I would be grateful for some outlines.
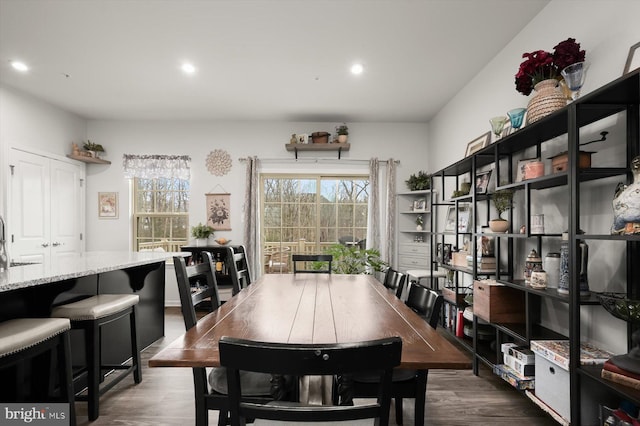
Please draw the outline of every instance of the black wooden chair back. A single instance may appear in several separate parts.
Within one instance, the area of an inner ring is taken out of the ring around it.
[[[393,290],[397,297],[401,298],[404,287],[406,283],[407,276],[405,274],[401,273],[394,269],[389,267],[386,271],[384,280],[383,285],[390,290]]]
[[[425,413],[426,393],[428,370],[421,371],[401,369],[393,369],[391,393],[395,401],[396,424],[403,425],[403,398],[415,398],[415,418],[424,418]],[[443,297],[435,292],[417,284],[411,284],[408,297],[405,304],[413,310],[435,329],[439,321],[443,302]],[[353,385],[353,397],[359,397],[364,398],[375,397],[377,389],[377,379],[369,373],[355,374]]]
[[[406,304],[419,315],[425,319],[433,328],[437,327],[442,309],[443,301],[443,296],[434,291],[422,286],[418,284],[412,284],[409,289],[409,293],[407,299]]]
[[[232,425],[243,425],[246,418],[277,420],[296,422],[318,422],[351,421],[361,419],[377,419],[376,423],[383,426],[388,425],[391,393],[390,393],[392,370],[400,364],[402,341],[397,337],[365,342],[337,344],[300,344],[266,343],[233,338],[224,336],[219,343],[221,365],[227,367],[227,374]],[[240,370],[268,373],[278,376],[283,375],[301,376],[306,375],[341,375],[369,371],[378,372],[379,388],[376,401],[368,404],[351,406],[313,406],[291,403],[285,404],[274,402],[267,404],[259,404],[248,402],[241,398]]]
[[[215,273],[215,269],[210,252],[202,252],[202,263],[187,266],[184,257],[178,256],[174,256],[174,265],[181,304],[181,308],[186,330],[194,326],[197,321],[195,307],[210,298],[210,312],[216,309],[221,305]]]
[[[236,248],[237,251],[230,247],[226,247],[226,255],[225,260],[227,268],[232,284],[232,294],[234,295],[251,284],[252,283],[247,256],[245,247],[241,245]]]
[[[309,255],[303,254],[294,254],[292,256],[293,268],[294,274],[299,273],[324,273],[331,274],[332,266],[333,256],[328,254],[313,254]],[[307,262],[313,262],[314,267],[309,267]],[[317,268],[316,266],[321,266]]]

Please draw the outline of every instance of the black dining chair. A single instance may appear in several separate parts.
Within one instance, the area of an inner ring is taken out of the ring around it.
[[[385,276],[383,281],[383,285],[388,289],[395,293],[396,297],[401,298],[406,283],[407,277],[406,275],[390,267],[385,271]]]
[[[332,266],[333,256],[328,254],[296,254],[292,255],[293,269],[294,274],[299,273],[322,273],[331,274],[332,270]],[[309,267],[307,262],[312,262],[313,266]],[[303,266],[299,266],[301,262]]]
[[[428,370],[420,371],[396,368],[393,372],[391,389],[392,397],[395,401],[396,424],[403,425],[403,398],[415,398],[415,419],[424,418],[425,413],[426,393]],[[410,284],[409,293],[405,304],[415,312],[435,329],[439,321],[443,303],[443,296],[418,284]],[[373,375],[366,373],[353,376],[353,397],[375,397],[376,393],[377,378]]]
[[[210,252],[202,252],[202,263],[194,265],[187,266],[183,257],[177,256],[173,258],[185,327],[186,331],[196,325],[198,319],[196,315],[195,305],[210,297],[212,310],[218,309],[220,302],[215,274],[215,269]],[[219,410],[219,426],[226,425],[228,421],[228,414],[229,400],[227,394],[227,387],[226,368],[213,368],[208,376],[205,367],[192,367],[193,374],[196,417],[196,426],[208,426],[208,410]],[[255,373],[243,373],[243,383],[247,384],[244,394],[258,401],[266,402],[271,399],[272,388],[270,375]]]
[[[235,250],[231,247],[226,247],[226,252],[225,261],[232,285],[232,296],[250,285],[252,281],[251,278],[247,256],[246,249],[243,245],[236,246]]]
[[[230,401],[231,424],[235,426],[244,425],[247,418],[257,419],[254,424],[258,426],[262,425],[260,419],[310,423],[349,421],[348,425],[355,426],[357,420],[366,419],[375,419],[375,425],[387,426],[389,421],[391,375],[394,367],[400,365],[402,341],[399,337],[395,337],[365,342],[333,344],[300,344],[268,343],[232,338],[224,336],[219,343],[221,365],[226,366]],[[267,404],[258,404],[247,401],[241,396],[243,387],[239,374],[241,370],[278,375],[304,376],[309,375],[331,375],[354,374],[360,372],[375,372],[378,386],[375,402],[359,405],[345,406],[309,405],[297,403],[285,403],[274,401]]]

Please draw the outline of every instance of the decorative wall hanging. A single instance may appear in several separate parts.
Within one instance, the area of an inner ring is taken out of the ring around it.
[[[230,193],[206,193],[206,209],[207,225],[213,227],[216,231],[221,230],[231,230],[230,217]]]
[[[118,219],[118,192],[98,192],[98,219]]]
[[[215,149],[209,153],[206,159],[206,163],[208,171],[212,174],[216,176],[222,176],[227,174],[231,170],[232,162],[231,156],[225,150],[219,149]]]

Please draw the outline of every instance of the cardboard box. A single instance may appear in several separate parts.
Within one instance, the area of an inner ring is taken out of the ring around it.
[[[474,314],[479,317],[492,323],[523,323],[525,319],[525,295],[522,291],[497,283],[493,280],[476,280],[474,283],[473,293],[474,297]]]
[[[463,251],[459,251],[461,252],[453,252],[452,255],[452,264],[453,266],[457,266],[466,267],[467,265],[467,257],[468,253]]]
[[[566,339],[558,341],[531,341],[531,349],[535,353],[536,375],[536,384],[535,393],[538,398],[566,420],[570,421],[570,406],[569,373],[568,369],[569,361],[569,343]],[[581,419],[575,424],[592,425],[598,424],[598,403],[604,400],[606,393],[605,388],[582,385]],[[581,343],[581,364],[603,364],[605,359],[612,355],[587,343]]]
[[[504,363],[517,372],[520,376],[525,377],[530,377],[535,376],[535,363],[527,363],[523,362],[512,356],[507,354],[503,354]]]
[[[456,293],[456,287],[443,287],[442,292],[443,298],[453,304],[460,305],[464,302],[464,298],[466,295],[466,293]],[[458,290],[463,290],[463,288],[459,287]]]
[[[566,171],[568,167],[568,152],[564,152],[550,158],[552,161],[552,173]],[[578,166],[580,169],[589,168],[591,167],[591,156],[592,152],[579,151],[579,157]]]

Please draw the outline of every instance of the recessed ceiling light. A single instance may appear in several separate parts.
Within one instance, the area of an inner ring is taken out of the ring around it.
[[[11,61],[11,65],[14,69],[18,71],[25,72],[29,70],[29,68],[25,63],[18,61]]]
[[[350,70],[352,74],[357,75],[361,75],[364,69],[364,68],[362,64],[357,63],[352,65]]]
[[[194,65],[190,63],[183,63],[183,65],[181,67],[182,71],[185,73],[190,75],[195,73],[196,71],[196,69]]]

